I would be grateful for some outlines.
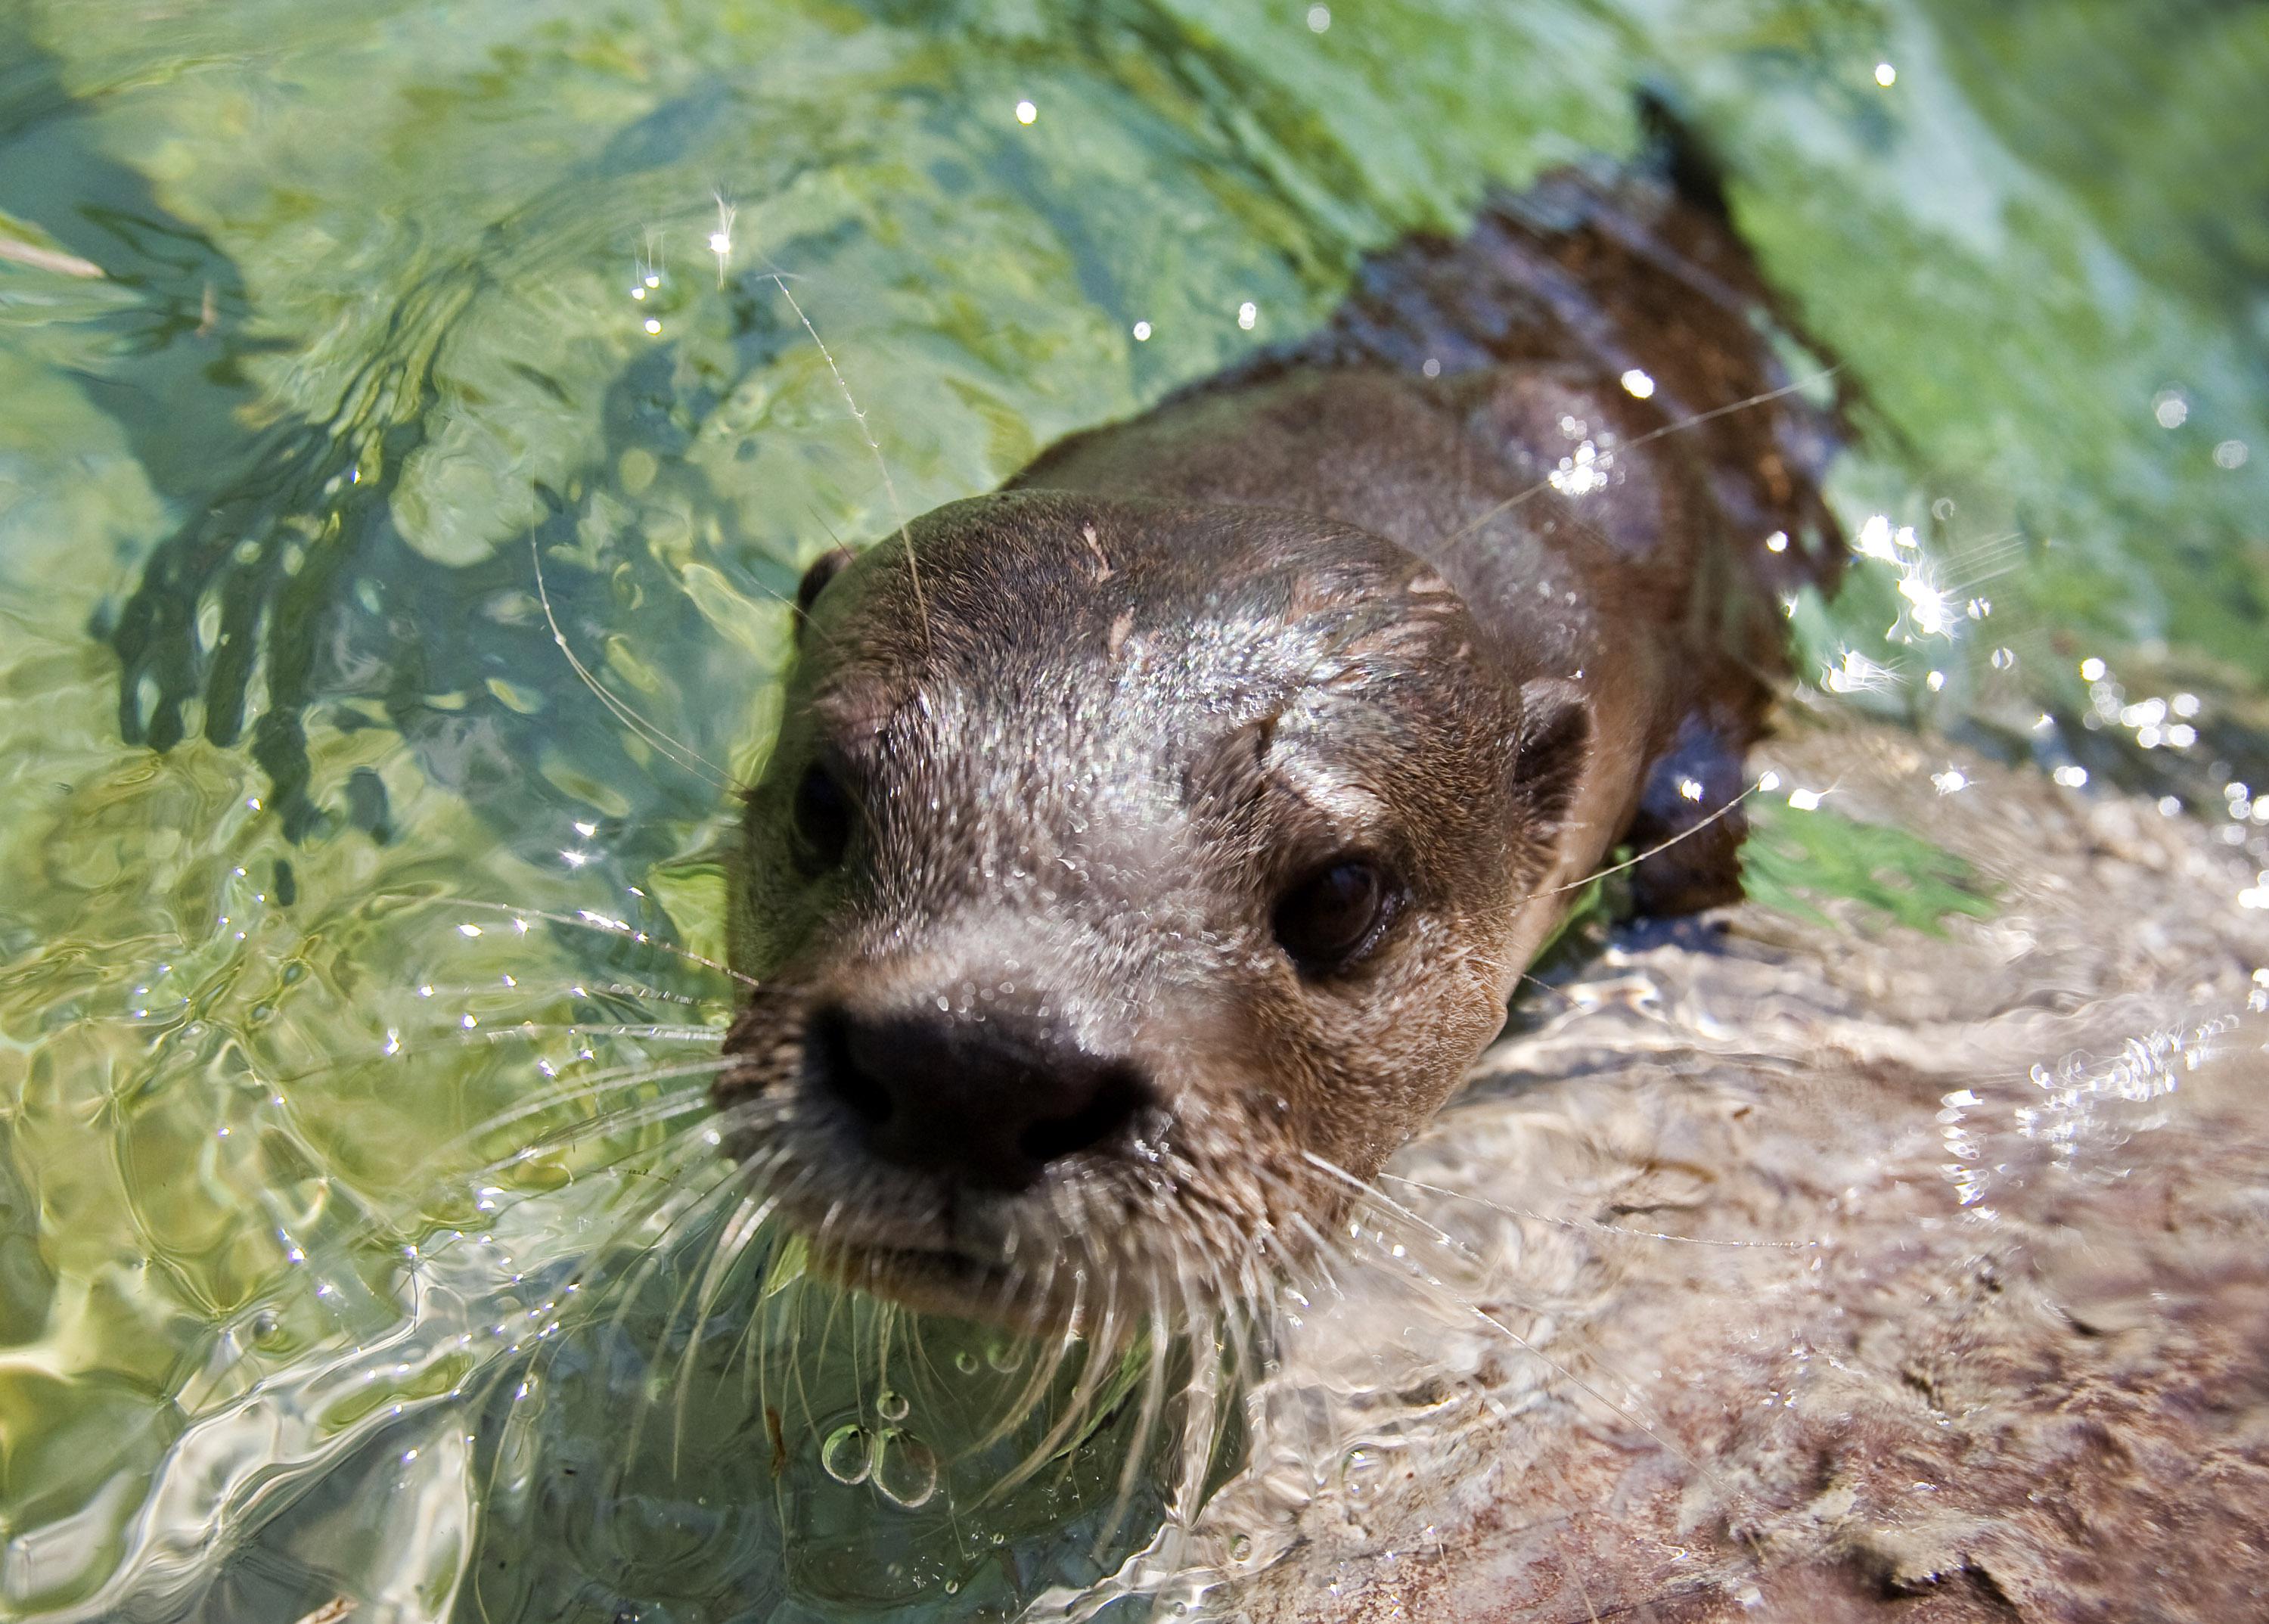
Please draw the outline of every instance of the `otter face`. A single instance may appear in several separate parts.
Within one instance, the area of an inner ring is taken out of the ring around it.
[[[1555,870],[1559,818],[1585,749],[1585,720],[1563,684],[1509,668],[1438,575],[1387,542],[1288,513],[1101,502],[1059,493],[1020,491],[944,507],[808,588],[785,721],[749,808],[733,899],[736,966],[760,983],[726,1043],[736,1060],[714,1089],[727,1142],[837,1276],[924,1308],[1023,1324],[1085,1323],[1123,1308],[1156,1311],[1191,1286],[1244,1296],[1318,1237],[1359,1181],[1430,1116],[1502,1024],[1510,983],[1559,911],[1531,895]]]

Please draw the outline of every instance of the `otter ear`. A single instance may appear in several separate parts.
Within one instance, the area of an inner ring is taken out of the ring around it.
[[[1522,685],[1523,714],[1514,768],[1514,789],[1534,819],[1555,823],[1565,814],[1590,753],[1593,736],[1592,718],[1582,690],[1576,683],[1558,678],[1538,678]]]
[[[838,546],[822,554],[809,566],[800,581],[795,598],[795,634],[800,643],[815,601],[832,579],[857,556],[851,549]]]

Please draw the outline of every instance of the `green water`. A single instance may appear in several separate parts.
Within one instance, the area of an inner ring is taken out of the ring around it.
[[[790,590],[802,560],[1005,476],[1056,434],[1115,417],[1328,311],[1361,254],[1415,227],[1454,228],[1486,186],[1637,145],[1639,88],[1680,107],[1724,159],[1739,225],[1858,403],[1833,494],[1865,556],[1838,603],[1791,606],[1811,673],[1802,707],[1888,712],[2062,773],[2165,795],[2269,864],[2269,827],[2226,791],[2269,763],[2269,10],[2230,0],[1392,4],[751,4],[0,0],[0,1613],[285,1618],[345,1593],[402,1618],[466,1600],[473,1483],[502,1472],[478,1406],[576,1260],[624,1222],[626,1172],[665,1158],[683,1117],[581,1125],[668,1090],[599,1092],[476,1132],[547,1081],[697,1063],[730,1004],[724,978],[587,919],[714,952],[728,793],[763,746]],[[1861,830],[1775,808],[1760,875],[1784,906],[1851,905],[1856,928],[1912,927],[1991,901],[1914,830]],[[644,1579],[661,1619],[882,1617],[916,1591],[751,1589],[740,1547]],[[626,1596],[571,1578],[542,1605],[602,1619]],[[602,705],[553,640],[536,562],[565,644],[640,724]],[[551,1565],[571,1576],[612,1561],[598,1534]],[[222,1546],[261,1555],[208,1594]]]

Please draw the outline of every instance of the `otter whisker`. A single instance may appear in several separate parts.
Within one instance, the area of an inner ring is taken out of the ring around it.
[[[586,909],[573,915],[488,901],[453,897],[417,899],[510,916],[517,922],[536,919],[573,929],[590,930],[617,936],[639,945],[655,949],[722,975],[750,990],[760,987],[758,980],[723,963],[664,940],[620,919],[614,919]]]
[[[931,640],[931,628],[909,522],[880,445],[869,428],[865,412],[858,405],[846,380],[831,352],[787,284],[785,276],[778,269],[768,267],[767,274],[814,343],[828,368],[874,460],[890,503],[908,569],[908,576],[926,645]]]
[[[1426,1288],[1445,1303],[1511,1341],[1582,1392],[1599,1402],[1673,1457],[1730,1495],[1739,1493],[1725,1484],[1705,1465],[1662,1435],[1657,1428],[1587,1382],[1568,1366],[1506,1325],[1498,1315],[1458,1293],[1405,1259],[1393,1259],[1403,1265],[1401,1277]],[[1369,1199],[1472,1259],[1471,1251],[1373,1186],[1319,1157],[1308,1158],[1343,1178]]]
[[[611,713],[679,766],[709,779],[715,787],[728,792],[734,786],[730,772],[709,761],[696,749],[675,739],[602,685],[573,650],[556,617],[544,577],[540,546],[531,528],[529,543],[539,602],[552,639],[579,678]]]
[[[1826,1244],[1821,1240],[1778,1241],[1695,1236],[1639,1229],[1511,1207],[1482,1197],[1384,1171],[1378,1177],[1419,1191],[1468,1203],[1506,1216],[1535,1221],[1570,1229],[1681,1244],[1741,1250],[1811,1251]]]
[[[604,1137],[624,1125],[611,1118],[602,1117],[569,1126],[584,1129],[580,1137],[563,1132],[554,1143],[521,1147],[506,1155],[434,1178],[411,1197],[373,1211],[345,1231],[340,1244],[349,1247],[358,1246],[382,1234],[398,1234],[444,1189],[495,1176],[524,1163],[539,1150],[568,1148]],[[617,1155],[579,1170],[582,1177],[592,1177],[617,1171],[648,1152],[650,1147],[631,1146]]]
[[[1700,833],[1733,811],[1751,796],[1770,786],[1767,780],[1762,778],[1701,818],[1659,843],[1623,860],[1597,869],[1579,878],[1556,886],[1527,893],[1522,902],[1532,901],[1584,888],[1598,881],[1633,867]]]
[[[594,1037],[639,1038],[660,1043],[698,1043],[713,1045],[721,1034],[719,1029],[685,1029],[664,1027],[614,1026],[580,1022],[544,1023],[522,1022],[469,1031],[458,1028],[441,1028],[431,1041],[389,1046],[374,1054],[344,1055],[299,1070],[275,1073],[272,1080],[280,1084],[299,1083],[359,1067],[382,1064],[407,1058],[424,1058],[454,1049],[497,1046],[509,1043],[531,1043],[563,1033]]]
[[[695,1362],[706,1329],[722,1289],[757,1232],[773,1210],[777,1202],[748,1193],[728,1220],[701,1273],[694,1321],[679,1362],[672,1444],[672,1473],[681,1470],[683,1447]],[[676,1321],[677,1310],[673,1309],[669,1324]]]
[[[1165,1404],[1170,1340],[1163,1300],[1154,1280],[1145,1332],[1148,1352],[1138,1411],[1106,1516],[1099,1522],[1090,1549],[1090,1559],[1100,1563],[1128,1511]]]
[[[655,1067],[626,1066],[568,1087],[548,1089],[463,1131],[427,1154],[424,1162],[430,1163],[491,1133],[568,1105],[619,1090],[713,1074],[734,1064],[734,1056],[716,1056],[699,1061]],[[600,1136],[620,1126],[642,1126],[640,1121],[625,1121],[627,1113],[645,1107],[633,1107],[570,1123],[539,1136],[490,1166],[499,1166],[527,1158],[541,1148],[557,1148],[562,1135]],[[672,1114],[706,1103],[706,1091],[698,1088],[671,1091]]]
[[[649,1226],[660,1219],[660,1228],[643,1248],[639,1260],[626,1281],[610,1327],[618,1332],[634,1300],[666,1253],[669,1238],[681,1222],[731,1185],[738,1170],[724,1163],[715,1181],[697,1193],[686,1192],[673,1183],[682,1165],[710,1149],[703,1135],[689,1134],[686,1141],[666,1153],[654,1175],[664,1166],[672,1170],[657,1199],[628,1214],[610,1230],[599,1256],[632,1228]],[[664,1214],[676,1197],[676,1209]]]
[[[1623,455],[1662,439],[1740,412],[1810,390],[1833,380],[1844,369],[1839,363],[1811,376],[1663,424],[1615,445],[1613,454]],[[1442,545],[1448,546],[1461,543],[1497,519],[1554,486],[1550,477],[1541,480],[1489,507],[1442,538]],[[1598,528],[1571,509],[1577,523],[1598,535]]]
[[[1096,1336],[1087,1337],[1087,1351],[1060,1414],[1020,1462],[1003,1473],[977,1504],[986,1504],[1008,1495],[1046,1465],[1083,1421],[1098,1387],[1107,1374],[1107,1362],[1119,1333],[1119,1301],[1113,1292],[1104,1300]],[[1068,1332],[1047,1373],[1052,1377],[1079,1333]],[[1073,1279],[1073,1293],[1081,1296],[1087,1287],[1087,1273],[1082,1269]],[[1006,1433],[999,1427],[987,1436],[989,1443]]]

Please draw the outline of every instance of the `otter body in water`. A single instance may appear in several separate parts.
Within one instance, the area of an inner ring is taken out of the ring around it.
[[[1177,395],[1140,418],[1061,441],[995,494],[941,507],[861,556],[822,559],[800,594],[799,656],[777,745],[750,801],[732,906],[737,966],[761,984],[726,1045],[737,1059],[715,1088],[728,1140],[839,1277],[927,1308],[1020,1322],[1085,1320],[1125,1296],[1152,1310],[1186,1289],[1238,1296],[1315,1239],[1349,1192],[1434,1112],[1501,1026],[1513,983],[1605,857],[1629,842],[1640,906],[1681,912],[1738,897],[1740,762],[1785,669],[1784,595],[1832,579],[1842,548],[1814,483],[1832,443],[1828,417],[1792,393],[1763,332],[1768,299],[1711,193],[1560,178],[1489,210],[1463,241],[1414,240],[1377,261],[1324,332]]]

